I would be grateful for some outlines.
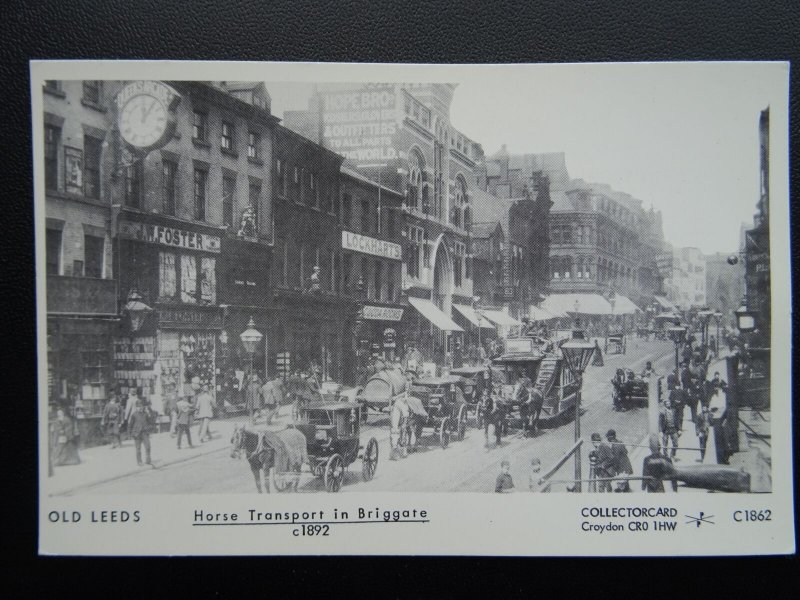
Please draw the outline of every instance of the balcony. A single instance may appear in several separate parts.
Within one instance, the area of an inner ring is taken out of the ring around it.
[[[49,314],[99,315],[108,316],[117,314],[116,285],[116,280],[79,277],[47,275],[46,285],[47,301],[47,309]]]

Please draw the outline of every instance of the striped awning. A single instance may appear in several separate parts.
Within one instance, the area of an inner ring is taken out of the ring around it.
[[[409,297],[409,303],[423,316],[436,327],[443,331],[463,331],[463,329],[455,323],[452,319],[429,300],[419,298]]]
[[[453,304],[453,308],[457,310],[461,314],[474,326],[479,326],[485,329],[495,329],[495,326],[488,320],[480,315],[471,306],[457,304]]]

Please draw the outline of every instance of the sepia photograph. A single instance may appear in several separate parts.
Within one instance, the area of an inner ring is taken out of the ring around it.
[[[478,493],[495,503],[499,494],[550,494],[627,502],[625,494],[664,494],[654,505],[665,506],[677,495],[768,494],[773,490],[773,424],[789,421],[788,383],[788,370],[773,383],[773,335],[782,330],[778,352],[787,360],[789,327],[786,63],[520,65],[510,72],[466,67],[411,70],[343,65],[296,72],[257,62],[238,69],[206,68],[141,63],[125,77],[85,65],[34,63],[32,69],[40,335],[41,499],[98,501],[114,497],[278,494],[282,498],[424,494]],[[779,247],[770,236],[770,210],[778,204],[781,217]],[[790,473],[791,442],[783,436],[781,477]],[[779,295],[770,283],[779,269]],[[778,138],[779,171],[772,172]]]

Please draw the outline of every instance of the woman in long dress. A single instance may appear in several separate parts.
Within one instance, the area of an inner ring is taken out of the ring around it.
[[[54,440],[55,444],[54,463],[55,466],[72,465],[80,464],[80,458],[78,452],[78,447],[79,437],[76,431],[74,421],[66,415],[63,409],[58,409],[56,420],[54,424]]]

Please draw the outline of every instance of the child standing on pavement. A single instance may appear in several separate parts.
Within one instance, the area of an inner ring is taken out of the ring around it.
[[[510,474],[510,462],[507,460],[503,460],[501,464],[501,473],[497,476],[495,491],[497,493],[510,493],[514,491],[514,485],[513,480]]]
[[[177,448],[181,449],[182,439],[185,433],[190,448],[193,448],[190,429],[194,408],[190,402],[183,396],[177,403],[178,414],[177,417]]]

